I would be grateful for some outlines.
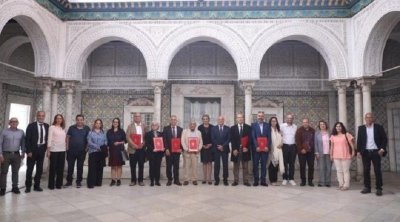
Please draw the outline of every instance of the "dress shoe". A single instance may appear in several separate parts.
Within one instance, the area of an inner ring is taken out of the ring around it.
[[[254,182],[253,185],[254,186],[258,186],[260,184],[258,182]]]
[[[6,189],[0,189],[0,196],[4,196],[5,194]]]
[[[116,186],[120,186],[121,184],[121,180],[117,180]]]
[[[220,185],[219,184],[219,181],[215,181],[214,184],[216,186]]]
[[[252,185],[248,182],[245,182],[244,185],[249,187],[250,186]]]
[[[157,186],[161,186],[160,182],[155,182],[156,187]]]
[[[364,188],[361,192],[362,194],[366,194],[371,193],[371,189],[367,188]]]
[[[261,182],[260,185],[263,186],[267,187],[269,185],[265,182]]]
[[[86,188],[91,189],[95,188],[93,187],[95,186],[89,186]]]
[[[166,185],[169,186],[173,185],[172,184],[172,181],[168,181]]]
[[[116,181],[115,180],[111,180],[110,186],[114,186],[116,183]]]
[[[206,184],[207,182],[206,181],[202,181],[202,184]]]
[[[15,194],[20,194],[20,191],[18,187],[13,187],[11,191],[12,192]]]
[[[382,196],[382,190],[381,189],[377,189],[376,194],[376,196]]]
[[[26,193],[30,193],[31,192],[31,188],[30,187],[26,187],[25,192]]]
[[[182,183],[179,181],[173,183],[178,186],[182,186]]]
[[[67,182],[64,184],[64,188],[66,188],[72,186],[72,182]]]
[[[54,187],[48,186],[49,191],[50,190],[54,190]]]
[[[136,184],[136,182],[131,182],[129,186],[135,186]]]
[[[139,186],[144,186],[146,185],[142,182],[139,182]]]
[[[193,181],[193,183],[192,181],[193,185],[198,185],[197,181]]]
[[[316,186],[321,187],[324,185],[319,184]]]
[[[56,186],[56,189],[62,189],[62,187],[60,186]]]
[[[232,183],[232,186],[237,186],[238,185],[238,181],[237,183],[236,181]]]
[[[184,181],[183,185],[187,186],[189,183],[188,181]]]
[[[210,185],[212,185],[212,182],[210,181],[207,183]]]
[[[328,184],[326,185],[325,186],[329,188],[330,187],[332,186]]]
[[[301,181],[300,186],[305,186],[306,184],[306,182],[302,182]]]
[[[40,187],[34,187],[34,189],[33,190],[38,192],[42,192],[44,190]]]
[[[312,187],[316,186],[314,185],[313,182],[309,182],[308,185]]]
[[[82,186],[80,182],[77,182],[76,184],[76,188],[81,188],[81,186]]]
[[[150,185],[152,188],[154,186],[154,182],[151,182]]]
[[[229,185],[227,181],[225,181],[222,183],[226,186],[230,186]]]

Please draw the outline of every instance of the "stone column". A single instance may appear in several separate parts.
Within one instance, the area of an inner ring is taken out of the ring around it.
[[[59,88],[56,86],[54,86],[51,93],[51,99],[52,97],[51,104],[51,116],[50,120],[54,120],[53,119],[56,114],[58,114],[58,104]]]
[[[159,123],[161,127],[161,95],[164,84],[162,81],[155,81],[151,83],[154,90],[154,102],[153,104],[154,108],[153,121],[155,121]]]
[[[42,81],[41,80],[40,84],[43,90],[43,96],[42,109],[45,113],[46,117],[45,118],[45,122],[51,124],[52,117],[51,108],[51,88],[53,84],[51,80],[50,79],[46,79]]]
[[[372,108],[371,91],[371,86],[375,84],[375,79],[365,79],[367,78],[359,80],[359,82],[362,88],[363,104],[363,117],[366,113],[371,112],[372,112]]]
[[[335,91],[334,93],[333,91],[328,93],[329,112],[329,126],[330,128],[333,127],[333,126],[337,120],[337,104],[336,100]]]
[[[252,121],[252,96],[253,88],[255,84],[254,81],[245,81],[241,84],[243,84],[243,87],[245,95],[245,123],[251,125]]]
[[[64,82],[64,84],[63,84],[66,90],[66,95],[65,114],[65,118],[66,128],[67,128],[71,125],[72,121],[72,111],[73,99],[74,87],[74,83],[72,82]]]
[[[339,80],[335,82],[335,86],[338,91],[338,112],[339,116],[338,117],[340,122],[342,122],[347,128],[347,110],[346,103],[347,105],[346,98],[346,90],[348,86],[348,82],[346,81],[341,81]]]
[[[354,137],[355,135],[355,144],[357,144],[356,137],[357,139],[358,131],[358,126],[362,125],[363,124],[362,105],[362,100],[361,89],[357,84],[354,89],[354,111],[355,127],[354,125],[355,132]],[[361,181],[363,177],[363,168],[362,159],[358,157],[356,159],[357,163],[357,167],[356,178],[357,181]]]

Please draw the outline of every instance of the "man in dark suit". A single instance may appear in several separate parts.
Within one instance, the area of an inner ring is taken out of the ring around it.
[[[235,162],[234,163],[233,173],[234,175],[234,181],[231,186],[237,186],[239,179],[239,168],[241,163],[243,170],[243,182],[245,186],[250,186],[248,179],[248,162],[251,158],[249,147],[251,139],[251,127],[247,124],[244,123],[244,117],[243,113],[238,113],[236,116],[237,124],[231,127],[230,134],[232,149],[231,161]],[[243,141],[245,143],[242,143],[242,139]]]
[[[34,190],[40,192],[44,190],[40,186],[40,181],[43,170],[43,163],[47,146],[49,125],[46,123],[44,123],[45,117],[45,111],[38,111],[36,115],[37,121],[29,124],[26,130],[25,145],[26,145],[27,161],[26,180],[25,182],[26,188],[25,192],[28,193],[31,191],[32,183],[32,174],[34,166],[36,165],[36,173],[34,179]]]
[[[211,134],[213,147],[214,157],[214,177],[215,181],[214,185],[219,185],[220,178],[219,177],[221,161],[222,158],[223,172],[223,181],[225,186],[229,185],[227,181],[228,177],[228,156],[230,151],[229,147],[230,137],[230,128],[224,124],[224,120],[225,121],[223,116],[219,116],[217,120],[218,124],[212,128],[212,132]]]
[[[359,126],[358,131],[357,144],[357,148],[358,156],[362,156],[363,167],[364,175],[364,189],[360,192],[363,194],[371,193],[371,177],[370,179],[371,162],[373,163],[376,180],[376,195],[381,197],[382,193],[382,189],[383,181],[382,183],[381,162],[381,158],[386,155],[387,137],[383,127],[381,125],[374,123],[375,119],[372,113],[365,113],[365,125]]]
[[[258,186],[260,181],[262,186],[269,186],[266,182],[266,164],[268,157],[269,151],[269,147],[271,147],[271,130],[269,124],[264,121],[265,117],[264,112],[260,111],[257,114],[257,122],[254,122],[251,127],[252,138],[252,142],[253,168],[254,182],[253,186]],[[267,137],[267,145],[264,151],[261,150],[258,144],[257,139],[259,137]],[[261,179],[259,172],[259,164],[261,164]]]
[[[169,187],[172,183],[172,179],[174,179],[174,184],[180,186],[182,185],[179,179],[179,165],[181,152],[173,152],[171,146],[172,138],[179,138],[180,140],[182,133],[183,129],[181,127],[177,126],[177,118],[174,114],[170,118],[170,125],[164,127],[163,132],[163,140],[165,148],[166,164],[166,172],[168,180],[167,185]],[[180,149],[180,151],[184,150],[183,149],[181,144]],[[173,178],[172,175],[172,167],[173,169]]]
[[[162,137],[162,133],[158,131],[159,127],[159,125],[156,121],[151,124],[151,131],[147,132],[145,136],[146,155],[149,161],[149,175],[151,183],[150,186],[154,186],[154,184],[157,186],[161,186],[160,181],[160,171],[162,159],[164,155],[164,150],[162,151],[155,151],[154,148],[154,141],[153,139],[157,137]]]

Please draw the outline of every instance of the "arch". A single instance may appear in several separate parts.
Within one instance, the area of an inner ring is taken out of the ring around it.
[[[53,60],[56,54],[50,46],[52,42],[48,41],[53,38],[48,37],[48,33],[53,33],[48,30],[51,26],[47,24],[46,19],[42,17],[48,14],[42,11],[45,9],[39,7],[35,2],[31,1],[12,0],[5,3],[0,7],[0,34],[7,22],[12,19],[16,20],[21,26],[27,34],[33,48],[35,60],[35,72],[36,76],[50,76],[51,73],[55,73],[55,66]]]
[[[264,56],[270,47],[279,42],[290,40],[296,40],[307,44],[316,49],[323,57],[328,67],[329,75],[329,79],[337,79],[346,78],[348,75],[348,67],[346,61],[346,55],[344,47],[336,37],[328,31],[320,26],[314,24],[303,22],[290,22],[292,23],[279,24],[260,33],[262,33],[255,41],[252,47],[251,54],[252,61],[251,66],[251,72],[256,73],[259,77],[260,73],[261,63]]]
[[[361,58],[360,62],[355,64],[355,68],[360,75],[365,76],[369,76],[379,74],[382,70],[383,54],[385,46],[390,34],[394,28],[400,21],[400,1],[378,1],[373,3],[370,10],[363,16],[366,16],[358,19],[362,20],[365,19],[363,26],[358,32],[357,45],[358,50],[355,58]]]
[[[13,52],[22,45],[30,42],[29,38],[26,36],[17,36],[13,37],[4,42],[0,47],[0,61],[8,63],[8,61]]]
[[[232,57],[235,62],[238,74],[238,80],[247,80],[254,79],[254,77],[250,75],[248,57],[248,51],[244,43],[236,33],[227,27],[210,23],[196,23],[198,24],[186,25],[174,31],[166,38],[161,42],[158,54],[159,62],[158,60],[157,74],[154,78],[167,80],[168,76],[169,68],[172,60],[177,53],[185,46],[198,41],[208,41],[217,44],[226,50]]]
[[[93,50],[106,43],[112,41],[122,41],[130,44],[139,49],[143,56],[146,64],[147,72],[148,77],[153,75],[151,74],[155,72],[155,63],[154,61],[155,53],[154,47],[148,37],[139,30],[134,27],[120,24],[105,24],[92,27],[82,33],[72,42],[66,55],[64,70],[65,75],[64,78],[69,79],[77,80],[81,81],[82,79],[83,67],[88,57]]]

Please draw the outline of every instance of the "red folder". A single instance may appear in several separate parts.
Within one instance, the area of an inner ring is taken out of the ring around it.
[[[244,147],[248,148],[248,145],[249,137],[247,136],[243,137],[241,137],[241,146]]]
[[[176,153],[180,153],[181,151],[181,139],[179,138],[172,138],[171,141],[171,152]]]
[[[258,137],[257,140],[258,146],[260,149],[260,151],[266,151],[267,144],[268,140],[267,137]]]
[[[198,152],[198,144],[199,146],[198,142],[199,144],[198,140],[199,141],[197,137],[190,137],[188,138],[189,148],[189,152]]]
[[[154,137],[153,139],[154,147],[154,151],[157,152],[162,152],[164,148],[163,139],[162,137]]]
[[[131,134],[130,137],[133,143],[138,146],[142,143],[141,142],[142,135],[138,134]]]

